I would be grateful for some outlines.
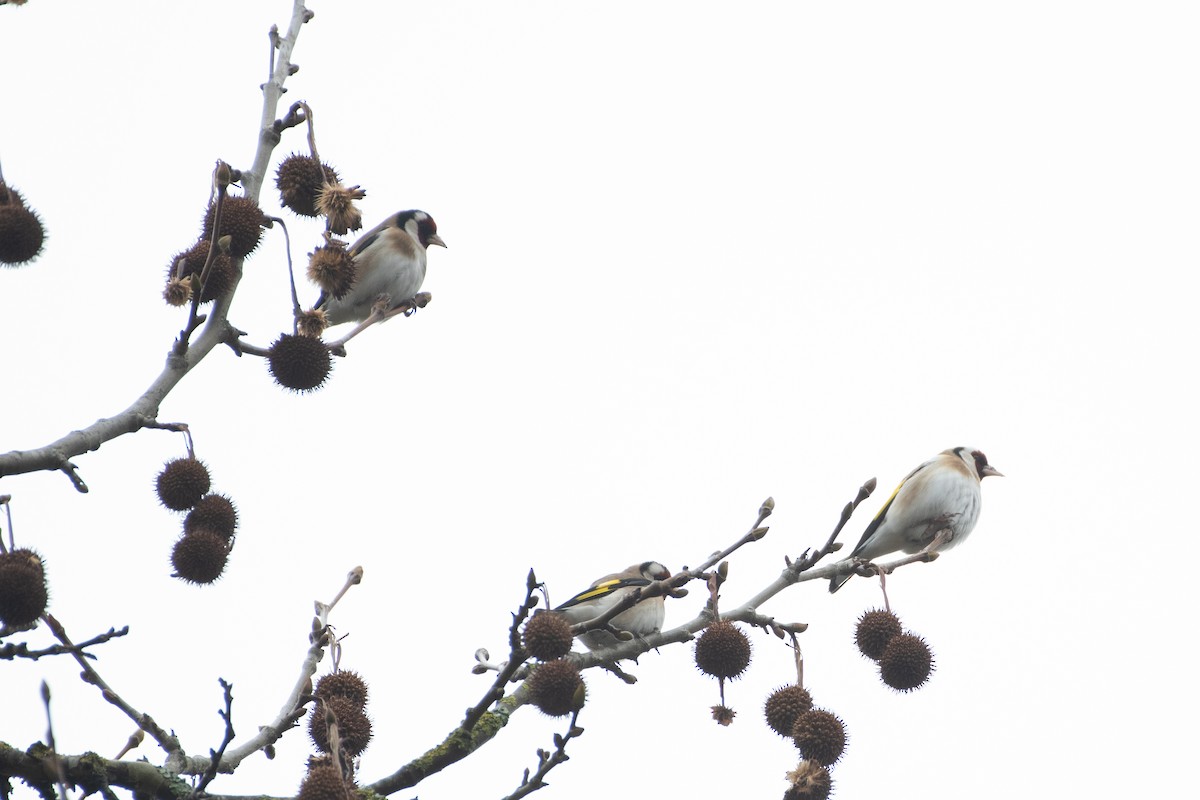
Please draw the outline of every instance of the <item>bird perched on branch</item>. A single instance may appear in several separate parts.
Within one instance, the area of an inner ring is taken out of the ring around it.
[[[576,595],[554,610],[564,615],[570,624],[574,625],[592,620],[600,616],[638,588],[671,576],[670,570],[655,560],[633,565],[622,571],[599,578],[586,590]],[[608,624],[617,629],[627,631],[637,636],[643,636],[660,631],[665,618],[664,595],[659,595],[638,601],[635,605],[615,616]],[[600,629],[582,633],[579,638],[591,650],[615,645],[619,641],[611,632]]]
[[[923,551],[942,551],[954,547],[967,538],[978,520],[981,504],[980,484],[983,477],[1003,475],[989,464],[984,452],[966,447],[956,447],[945,451],[914,469],[900,484],[868,526],[850,557],[869,561],[897,551],[913,554]],[[830,592],[836,592],[852,575],[844,575],[831,579]]]
[[[396,213],[358,239],[348,251],[354,262],[354,280],[349,291],[339,299],[322,291],[315,308],[323,308],[330,324],[365,320],[371,313],[377,302],[386,297],[388,308],[393,308],[410,299],[420,290],[426,274],[427,246],[447,246],[438,235],[436,223],[430,215],[420,210],[408,210]]]

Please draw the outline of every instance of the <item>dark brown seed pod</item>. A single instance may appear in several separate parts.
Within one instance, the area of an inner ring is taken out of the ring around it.
[[[751,645],[745,634],[734,624],[725,620],[718,620],[707,627],[697,641],[695,648],[695,663],[702,672],[723,679],[731,679],[739,677],[747,668],[751,659]]]
[[[0,182],[0,263],[9,266],[20,266],[33,260],[40,254],[45,240],[45,229],[37,213],[26,206],[24,199],[20,192]]]
[[[791,737],[794,724],[797,717],[813,707],[812,695],[805,689],[798,685],[788,685],[775,690],[768,698],[765,704],[765,715],[767,723],[775,732],[784,737]]]
[[[276,187],[280,192],[281,204],[300,216],[313,217],[319,216],[315,205],[324,183],[337,184],[340,180],[338,173],[330,166],[319,162],[311,156],[292,154],[281,162],[276,171]]]
[[[844,723],[835,715],[823,709],[812,709],[798,716],[793,726],[792,737],[804,758],[826,766],[834,764],[844,752],[847,739]]]
[[[301,784],[298,794],[298,800],[350,800],[353,796],[353,786],[344,779],[340,770],[331,761],[317,765],[310,766]]]
[[[895,636],[902,632],[902,626],[898,617],[892,612],[878,609],[874,609],[863,613],[857,624],[855,637],[856,643],[861,653],[870,659],[878,661],[881,657],[888,642]]]
[[[299,393],[316,390],[324,384],[332,369],[332,361],[329,351],[321,340],[306,336],[283,334],[271,346],[268,358],[269,369],[276,382],[282,386]]]
[[[259,245],[263,227],[268,221],[258,206],[252,199],[230,195],[226,197],[223,204],[220,236],[231,236],[229,255],[233,258],[245,258]],[[213,230],[213,220],[215,213],[215,204],[210,204],[205,215],[201,240],[211,241]]]
[[[156,490],[161,503],[169,509],[180,511],[191,508],[209,491],[211,480],[206,465],[194,458],[180,458],[167,462],[156,478]]]
[[[784,796],[784,800],[827,800],[831,793],[832,787],[832,779],[828,769],[824,766],[811,760],[802,760],[795,770],[790,771],[786,777],[790,784]]]
[[[35,551],[23,547],[0,554],[0,623],[13,627],[23,627],[31,624],[45,613],[48,601],[48,594],[43,561]]]
[[[526,624],[523,634],[524,647],[533,657],[541,661],[548,661],[563,657],[570,652],[573,641],[570,625],[562,615],[556,612],[543,610],[536,613]]]
[[[931,651],[924,639],[910,632],[906,632],[892,638],[888,643],[879,661],[881,678],[885,684],[898,691],[905,692],[918,688],[928,680],[934,668],[934,659]]]
[[[527,681],[531,702],[546,715],[554,717],[566,716],[582,706],[586,696],[586,687],[575,665],[562,659],[545,662],[537,666]]]
[[[314,704],[313,711],[310,715],[309,732],[314,744],[320,752],[331,753],[329,727],[326,710],[330,712],[337,726],[338,738],[341,752],[354,758],[364,751],[372,736],[372,726],[362,707],[346,697],[334,696]]]
[[[228,560],[229,546],[225,538],[215,532],[203,528],[192,533],[186,534],[177,541],[172,552],[172,562],[175,572],[173,576],[193,584],[204,585],[213,583],[221,576]]]
[[[185,534],[201,528],[207,528],[222,535],[227,541],[232,541],[238,522],[236,507],[228,496],[220,494],[206,494],[194,506],[185,518],[183,527]]]
[[[347,670],[341,670],[322,676],[317,682],[314,695],[324,699],[329,699],[333,697],[343,697],[361,708],[365,708],[368,698],[368,687],[364,680],[356,672]]]
[[[203,239],[193,244],[191,248],[172,257],[167,268],[167,288],[164,293],[171,291],[172,282],[184,279],[191,274],[197,282],[202,274],[210,249],[210,241]],[[210,268],[200,303],[208,303],[227,294],[234,286],[237,275],[232,260],[228,254],[218,252]]]
[[[307,273],[308,278],[326,294],[339,300],[352,288],[355,278],[355,264],[346,247],[345,243],[337,240],[317,248],[311,253]]]

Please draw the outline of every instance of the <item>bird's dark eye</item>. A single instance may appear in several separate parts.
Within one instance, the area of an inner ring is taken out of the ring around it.
[[[982,475],[984,468],[988,466],[988,461],[986,455],[982,452],[977,450],[970,453],[974,459],[977,474]]]

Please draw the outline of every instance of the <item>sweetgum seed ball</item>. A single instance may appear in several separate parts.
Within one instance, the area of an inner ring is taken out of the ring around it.
[[[39,555],[31,550],[22,548],[0,553],[0,623],[14,627],[30,625],[46,612],[48,596],[43,563]]]
[[[533,657],[541,661],[550,661],[564,656],[571,651],[573,640],[570,623],[560,614],[550,611],[539,611],[527,622],[523,634],[524,647]]]
[[[192,533],[184,534],[176,543],[172,553],[172,564],[175,570],[175,576],[188,582],[201,585],[213,583],[221,576],[228,560],[229,550],[228,541],[218,533],[205,529],[201,529]]]
[[[880,674],[884,683],[899,691],[906,692],[917,688],[927,681],[933,669],[933,655],[927,643],[921,637],[911,633],[904,633],[891,638],[880,659]]]
[[[325,699],[330,699],[334,697],[342,697],[361,708],[365,707],[368,697],[368,687],[364,680],[354,671],[342,670],[327,674],[318,680],[314,692],[316,696]]]
[[[220,534],[228,541],[232,540],[237,526],[237,513],[236,508],[230,498],[221,494],[205,494],[187,514],[184,521],[184,532],[188,533],[201,528],[206,528]]]
[[[243,258],[251,253],[259,244],[266,219],[259,207],[251,198],[232,196],[226,196],[222,209],[221,228],[219,237],[227,235],[231,236],[230,250],[229,255],[234,258]],[[216,204],[210,204],[205,215],[201,239],[211,242]]]
[[[744,672],[750,663],[751,655],[751,645],[745,634],[732,623],[725,620],[719,620],[706,628],[697,641],[695,649],[695,661],[698,668],[704,673],[720,678],[736,678]]]
[[[855,639],[860,652],[865,656],[876,661],[880,659],[887,644],[893,637],[898,635],[903,631],[899,618],[889,611],[876,609],[865,612],[859,619],[856,629]]]
[[[317,217],[316,201],[324,183],[337,184],[340,180],[338,173],[329,165],[320,163],[312,157],[293,153],[281,162],[276,171],[276,187],[280,191],[281,203],[299,216]]]
[[[310,717],[309,732],[316,749],[327,753],[331,752],[326,717],[326,707],[330,710],[335,718],[342,752],[352,757],[358,756],[364,751],[372,736],[372,726],[362,707],[346,697],[334,696],[314,704]]]
[[[282,334],[270,348],[268,359],[270,372],[278,384],[293,391],[300,393],[316,390],[324,384],[332,369],[332,361],[329,351],[320,340],[305,336]]]
[[[169,509],[180,511],[188,509],[196,505],[209,490],[211,483],[210,475],[205,465],[195,458],[180,458],[168,462],[157,476],[156,483],[156,490],[161,503]]]
[[[765,714],[768,725],[781,736],[790,737],[796,718],[813,707],[813,701],[810,693],[799,685],[790,685],[778,689],[769,696],[765,705]]]
[[[844,752],[846,743],[846,734],[843,722],[835,715],[823,709],[812,709],[798,716],[792,729],[792,738],[804,758],[818,763],[824,766],[829,766],[836,762]]]
[[[298,800],[349,800],[353,796],[349,790],[339,770],[332,764],[322,764],[310,768],[303,779],[298,794]]]
[[[540,664],[528,679],[527,683],[532,703],[546,715],[554,717],[564,716],[574,711],[577,707],[582,694],[587,691],[577,668],[571,662],[561,659],[557,659]]]

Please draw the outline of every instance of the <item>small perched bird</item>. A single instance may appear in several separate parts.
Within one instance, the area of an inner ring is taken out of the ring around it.
[[[355,280],[349,291],[340,300],[322,292],[315,307],[324,309],[330,324],[364,320],[370,315],[375,304],[385,295],[391,309],[410,299],[420,290],[426,274],[427,256],[426,250],[429,245],[447,246],[437,233],[437,225],[429,214],[418,209],[396,213],[358,239],[348,252],[355,262]]]
[[[966,447],[956,447],[945,451],[914,469],[900,484],[868,526],[850,557],[869,561],[897,551],[913,554],[923,550],[938,551],[950,549],[965,540],[977,522],[981,505],[980,481],[985,477],[1003,475],[989,464],[983,452]],[[836,592],[851,576],[845,575],[831,579],[830,592]]]
[[[555,609],[573,625],[597,618],[638,587],[646,586],[652,582],[670,577],[671,571],[655,560],[632,565],[623,571],[599,578],[586,590],[578,594]],[[665,616],[664,596],[660,595],[639,601],[632,607],[620,613],[609,622],[612,627],[642,636],[657,632],[661,629]],[[591,651],[619,643],[618,639],[606,630],[593,630],[580,635],[580,639]]]

